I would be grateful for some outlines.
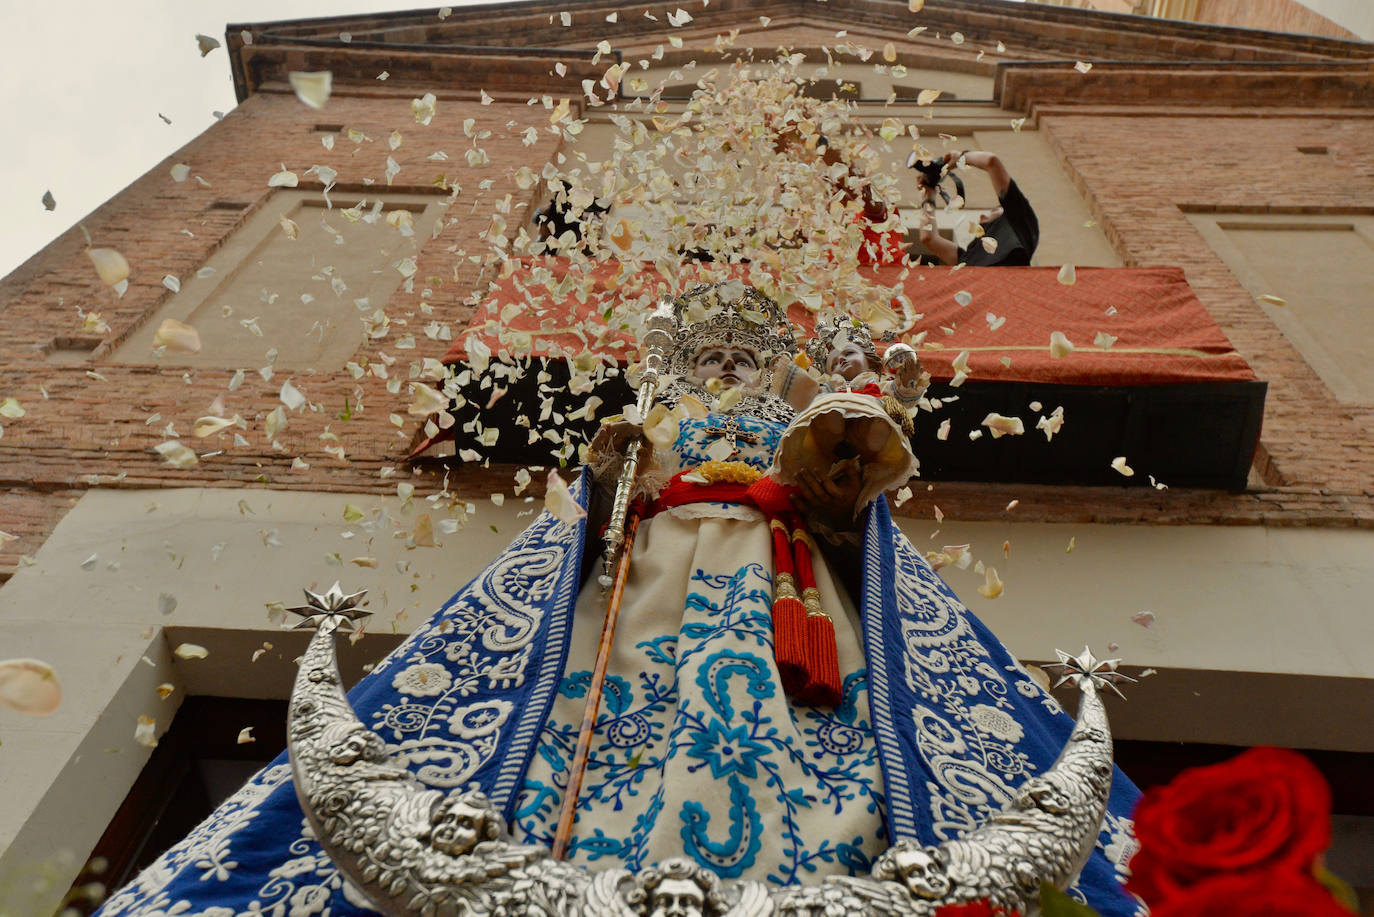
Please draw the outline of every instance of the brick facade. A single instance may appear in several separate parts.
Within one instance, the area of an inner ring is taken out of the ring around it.
[[[339,171],[335,201],[349,206],[381,184],[388,153],[402,166],[393,191],[431,193],[440,174],[464,189],[419,260],[414,293],[398,292],[388,305],[393,334],[361,346],[354,360],[396,357],[391,374],[407,379],[410,361],[441,354],[448,344],[426,339],[420,329],[433,319],[459,330],[469,317],[480,268],[457,251],[480,255],[490,207],[505,194],[529,203],[511,175],[522,164],[538,170],[557,150],[543,107],[523,104],[525,94],[562,90],[592,69],[585,51],[604,33],[604,10],[578,9],[579,28],[562,32],[544,21],[557,7],[537,3],[519,12],[520,27],[456,14],[443,29],[467,28],[469,44],[518,39],[531,45],[582,41],[565,81],[552,77],[549,58],[510,60],[499,55],[426,64],[427,55],[373,48],[249,46],[230,28],[229,43],[244,102],[219,123],[82,221],[94,245],[122,251],[134,270],[122,300],[98,282],[74,229],[0,282],[0,397],[15,396],[28,414],[4,423],[0,462],[5,511],[1,527],[19,539],[0,548],[0,573],[34,551],[85,487],[267,486],[285,489],[387,493],[414,473],[419,492],[437,490],[442,471],[432,464],[410,469],[403,461],[415,420],[399,436],[388,415],[404,413],[410,397],[332,367],[290,376],[317,409],[291,415],[279,453],[266,444],[261,425],[288,373],[263,382],[249,365],[242,389],[225,392],[232,371],[165,367],[114,363],[103,357],[120,340],[154,335],[150,317],[169,293],[160,283],[164,273],[187,279],[242,221],[271,200],[266,180],[284,164],[299,174],[317,162]],[[998,75],[1002,105],[1035,117],[1119,254],[1130,265],[1181,264],[1201,300],[1270,389],[1257,469],[1268,487],[1242,494],[938,483],[933,490],[945,514],[968,520],[1002,518],[1008,498],[1020,499],[1015,519],[1030,520],[1374,526],[1374,406],[1339,404],[1189,224],[1181,208],[1374,211],[1370,46],[1241,32],[1216,45],[1218,29],[1172,23],[1116,29],[1098,13],[1041,8],[1015,20],[988,0],[928,4],[931,27],[964,27],[977,42],[1007,41],[1006,60],[1087,57],[1093,36],[1108,36],[1117,59],[1166,60],[1202,55],[1215,67],[1095,68],[1091,83],[1063,64],[1010,68],[933,38],[907,41],[905,4],[843,0],[829,4],[715,2],[682,37],[700,48],[722,23],[757,28],[757,16],[771,12],[781,20],[767,43],[812,45],[854,16],[874,36],[899,20],[904,62]],[[111,329],[87,362],[55,364],[42,351],[53,339],[82,335],[77,309],[101,312]],[[286,70],[331,66],[342,82],[322,113],[303,107],[278,81]],[[244,416],[249,447],[233,447],[232,430],[203,441],[191,437],[191,426],[222,393],[226,413]],[[514,467],[463,468],[448,479],[453,492],[471,499],[508,486]],[[168,423],[198,452],[225,449],[189,470],[170,469],[154,451]],[[494,132],[483,144],[493,164],[469,168],[463,119]],[[440,114],[428,128],[415,123],[408,102],[427,88],[440,91]],[[373,139],[360,145],[339,134],[333,152],[323,149],[317,124],[359,129]],[[209,182],[174,182],[167,171],[178,161]],[[416,334],[417,349],[399,352],[393,345],[403,329]],[[1325,145],[1331,154],[1316,161],[1297,152],[1298,145]],[[352,32],[395,23],[394,16],[357,21]],[[538,142],[527,147],[518,135],[528,124],[539,128]],[[384,141],[394,128],[405,140],[393,154]],[[476,88],[491,88],[499,101],[483,107]],[[1240,107],[1258,79],[1263,100]],[[373,71],[390,68],[396,82],[377,83]],[[923,516],[929,508],[918,498],[903,509]],[[356,407],[352,420],[339,419],[346,397]],[[645,36],[626,35],[625,48],[644,46]],[[1300,62],[1256,69],[1262,59]],[[449,153],[446,163],[426,159],[436,149]],[[440,27],[415,27],[414,42]],[[309,469],[292,470],[293,455],[310,463]],[[322,450],[342,445],[346,462]]]

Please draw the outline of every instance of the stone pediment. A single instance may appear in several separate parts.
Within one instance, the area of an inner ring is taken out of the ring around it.
[[[1264,94],[1276,69],[1311,85],[1301,104],[1368,106],[1372,44],[995,0],[930,0],[919,14],[910,12],[905,0],[721,0],[644,4],[568,2],[501,3],[455,8],[441,19],[438,10],[229,25],[226,37],[240,99],[295,69],[331,69],[337,86],[355,80],[378,90],[377,72],[388,70],[393,87],[422,85],[450,91],[578,92],[582,79],[598,78],[608,64],[607,55],[594,62],[598,43],[610,42],[610,61],[646,58],[663,45],[660,65],[674,65],[716,54],[716,37],[736,33],[728,48],[771,53],[782,47],[822,60],[828,54],[858,63],[851,49],[863,47],[879,53],[891,41],[898,63],[909,68],[975,74],[996,79],[1003,107],[1028,110],[1032,102],[1079,103],[1110,99],[1192,101],[1175,87],[1180,78],[1203,89],[1231,86],[1252,105],[1281,104],[1280,93]],[[1094,74],[1079,74],[1071,68],[1076,60],[1094,61]],[[683,8],[692,20],[674,28],[668,18]],[[670,34],[683,40],[681,50],[667,45]],[[556,60],[568,69],[561,77],[551,70]],[[1197,73],[1222,73],[1197,81]]]

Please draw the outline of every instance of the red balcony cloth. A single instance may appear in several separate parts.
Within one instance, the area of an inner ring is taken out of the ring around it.
[[[1099,386],[1138,386],[1188,382],[1253,381],[1256,377],[1188,285],[1180,268],[1079,268],[1074,285],[1060,284],[1056,267],[947,268],[881,265],[856,267],[885,285],[901,284],[920,317],[902,339],[925,330],[927,346],[920,349],[921,358],[937,382],[953,377],[952,362],[963,349],[969,351],[970,377],[976,380],[1055,383]],[[554,302],[541,287],[527,292],[517,288],[521,270],[502,280],[444,356],[445,363],[465,360],[467,333],[477,332],[496,353],[502,345],[495,335],[498,314],[511,303],[523,306],[499,325],[532,334],[535,355],[570,355],[593,349],[625,362],[637,349],[628,335],[605,327],[598,319],[617,291],[606,288],[619,266],[612,264],[596,271],[592,292],[583,303],[573,296]],[[652,291],[659,278],[652,266],[621,277],[619,295]],[[1057,358],[1050,353],[1050,337],[1058,330],[1076,347],[1069,355]],[[813,316],[795,304],[789,316],[809,333]],[[542,258],[558,278],[570,267],[566,259]],[[1108,349],[1093,344],[1099,332],[1117,338]],[[961,307],[954,295],[967,291],[970,304]],[[987,315],[1006,320],[994,331]],[[696,265],[686,265],[682,273],[689,277]]]

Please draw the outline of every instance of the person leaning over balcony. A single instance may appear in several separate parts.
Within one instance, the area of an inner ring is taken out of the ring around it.
[[[941,263],[949,265],[959,263],[971,266],[1025,266],[1030,264],[1039,242],[1039,225],[1035,212],[999,157],[986,151],[966,151],[962,153],[947,153],[944,157],[947,169],[953,169],[960,163],[987,171],[998,197],[999,206],[979,219],[984,235],[965,249],[940,235],[934,227],[934,189],[919,172],[918,180],[923,196],[923,217],[919,240]],[[994,245],[984,245],[983,238],[994,240]]]

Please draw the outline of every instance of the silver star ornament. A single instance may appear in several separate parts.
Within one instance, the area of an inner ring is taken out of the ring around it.
[[[1059,649],[1055,650],[1060,662],[1047,664],[1046,668],[1062,668],[1063,673],[1053,687],[1057,689],[1068,682],[1078,686],[1083,678],[1088,678],[1096,688],[1107,688],[1124,700],[1125,696],[1116,685],[1120,683],[1136,683],[1138,680],[1117,671],[1117,666],[1122,662],[1119,658],[1099,660],[1094,657],[1089,647],[1085,646],[1083,652],[1077,656],[1073,656]]]
[[[305,605],[291,607],[286,610],[303,618],[294,629],[317,629],[327,622],[331,622],[337,627],[355,626],[373,613],[355,607],[366,594],[367,589],[345,595],[337,580],[327,591],[320,593],[303,590],[308,600]]]

